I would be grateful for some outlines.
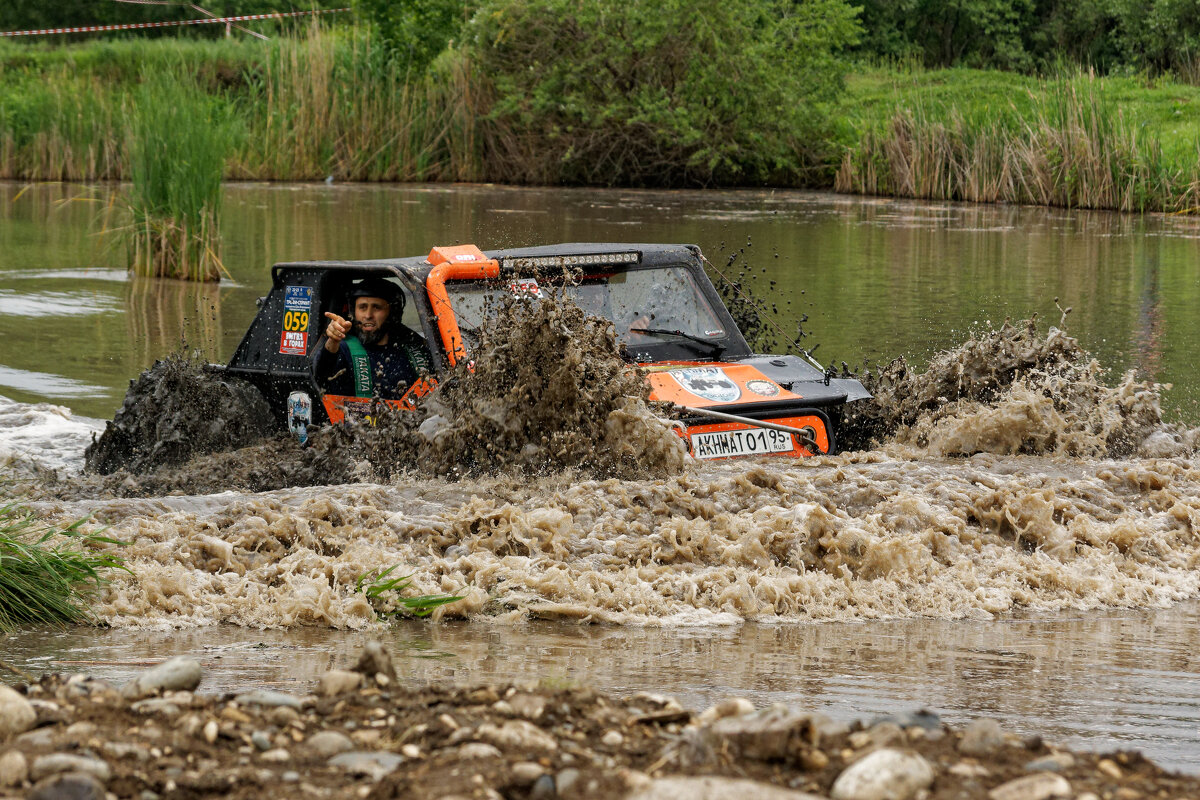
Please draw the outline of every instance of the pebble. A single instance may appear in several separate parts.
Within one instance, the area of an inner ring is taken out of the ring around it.
[[[322,696],[330,697],[354,691],[361,685],[363,676],[356,672],[341,670],[330,670],[319,679],[318,691]]]
[[[1123,772],[1119,766],[1112,760],[1106,758],[1099,761],[1097,765],[1097,770],[1103,775],[1113,780],[1120,780],[1123,776]]]
[[[624,738],[622,734],[615,730],[610,730],[603,735],[601,741],[605,746],[612,747],[619,747],[624,742]]]
[[[538,719],[543,715],[547,702],[546,698],[539,695],[526,693],[520,693],[514,695],[506,701],[517,716],[532,720]]]
[[[271,708],[278,707],[288,707],[298,710],[303,707],[302,701],[294,695],[289,693],[269,690],[257,690],[240,694],[235,697],[235,701],[240,705],[254,705]]]
[[[37,757],[33,760],[30,770],[30,779],[36,781],[51,775],[70,772],[92,775],[101,782],[107,782],[111,776],[110,766],[102,759],[65,753],[54,753]]]
[[[271,763],[283,763],[291,760],[290,752],[284,748],[274,748],[261,753],[260,760]]]
[[[834,781],[830,795],[835,800],[909,800],[932,784],[934,775],[931,765],[920,754],[888,748],[883,748],[875,751],[849,766]]]
[[[536,726],[524,720],[509,720],[498,726],[491,723],[482,723],[476,731],[473,737],[501,748],[525,751],[545,751],[552,752],[558,750],[558,743],[554,738]]]
[[[581,774],[579,770],[572,768],[562,769],[553,779],[552,785],[559,794],[566,797],[572,790],[579,779]]]
[[[280,778],[283,782],[292,783],[300,782],[299,781],[301,777],[300,773],[294,770],[288,770],[281,774]]]
[[[23,733],[16,737],[15,743],[27,748],[48,748],[54,746],[54,736],[55,732],[52,727],[45,727]]]
[[[1074,756],[1069,753],[1064,752],[1060,753],[1054,753],[1028,762],[1025,766],[1026,771],[1033,772],[1040,771],[1059,772],[1074,766],[1075,762]]]
[[[991,772],[981,764],[963,761],[952,765],[947,771],[951,774],[961,777],[968,778],[981,778],[990,776]]]
[[[1070,784],[1062,776],[1046,772],[1039,772],[1009,781],[990,790],[987,796],[992,800],[1049,800],[1049,798],[1070,797],[1072,793]]]
[[[210,720],[204,725],[202,733],[204,739],[207,743],[212,744],[215,742],[219,734],[219,726],[215,720]]]
[[[373,780],[377,781],[394,770],[404,761],[403,757],[395,753],[383,752],[353,751],[339,754],[329,759],[328,765],[341,768],[349,774],[369,777]]]
[[[328,758],[338,754],[354,750],[354,745],[350,738],[343,734],[335,731],[321,731],[308,738],[305,743],[314,755],[321,758]]]
[[[180,714],[180,707],[174,702],[165,698],[149,698],[132,704],[131,709],[137,713],[148,714],[161,714],[168,717]]]
[[[13,787],[21,784],[28,778],[28,764],[24,755],[20,751],[10,750],[0,756],[0,787]]]
[[[512,776],[514,783],[523,786],[530,786],[539,778],[543,776],[545,772],[544,768],[537,762],[518,762],[512,765],[511,770]]]
[[[33,727],[37,719],[37,714],[33,706],[24,696],[7,686],[0,683],[0,739],[5,739],[12,735],[23,733]]]
[[[86,773],[66,773],[49,777],[36,784],[28,796],[26,800],[105,800],[106,796],[103,784],[93,776]]]
[[[961,739],[958,744],[958,751],[967,755],[978,756],[991,755],[1006,745],[1004,734],[1000,726],[994,719],[979,719],[973,721],[965,728]]]
[[[80,742],[84,741],[95,734],[97,730],[97,726],[92,722],[81,721],[70,725],[64,730],[65,735],[76,741]]]
[[[420,749],[416,744],[408,743],[399,748],[402,755],[409,759],[416,759],[420,757]]]
[[[454,751],[457,757],[464,760],[486,758],[499,758],[503,756],[500,750],[493,745],[481,742],[470,742],[460,746]]]
[[[552,800],[558,796],[558,792],[556,787],[554,778],[546,773],[538,777],[533,781],[529,796],[530,800]]]
[[[753,713],[755,708],[752,702],[744,698],[729,698],[719,702],[702,712],[697,719],[699,725],[708,725],[720,719],[737,716],[742,716]]]
[[[646,786],[638,789],[626,796],[626,800],[676,800],[681,797],[690,800],[746,800],[750,798],[757,800],[823,800],[819,796],[751,780],[708,776],[704,777],[673,777],[654,779]]]
[[[719,749],[726,744],[732,745],[743,758],[762,760],[772,760],[790,757],[798,742],[817,747],[822,736],[832,723],[825,715],[797,711],[781,705],[777,705],[751,714],[726,717],[718,720],[702,731],[705,742],[714,749]]]
[[[270,749],[272,745],[271,738],[265,731],[254,731],[251,735],[251,742],[259,751],[266,751]]]
[[[876,717],[871,722],[872,726],[887,722],[892,722],[905,729],[912,728],[918,728],[928,731],[941,731],[941,719],[936,713],[926,710],[918,710],[920,711]]]
[[[100,747],[106,755],[112,758],[120,759],[132,757],[140,761],[149,761],[150,755],[145,746],[137,744],[124,742],[104,742]]]
[[[122,688],[121,695],[127,699],[140,699],[154,694],[160,691],[177,690],[194,690],[201,682],[202,672],[200,663],[192,658],[184,656],[176,656],[156,666],[144,671]]]

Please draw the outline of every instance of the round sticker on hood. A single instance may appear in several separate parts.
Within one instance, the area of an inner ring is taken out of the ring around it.
[[[767,380],[756,379],[748,381],[745,385],[747,389],[755,394],[766,397],[773,397],[778,395],[780,391],[780,387],[774,383]]]
[[[696,396],[715,402],[730,402],[738,399],[741,395],[741,391],[737,384],[720,369],[711,368],[690,368],[673,370],[668,373],[687,391]]]

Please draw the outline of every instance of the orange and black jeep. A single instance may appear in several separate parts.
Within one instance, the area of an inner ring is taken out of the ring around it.
[[[273,267],[273,287],[224,371],[254,383],[282,421],[303,439],[308,423],[341,422],[348,416],[368,414],[374,399],[364,390],[354,396],[323,393],[314,378],[312,354],[325,329],[326,311],[348,317],[351,297],[364,279],[385,279],[404,295],[403,323],[422,337],[428,350],[429,374],[413,383],[400,398],[385,401],[411,410],[448,370],[466,358],[491,302],[502,292],[539,297],[549,284],[589,313],[611,320],[631,362],[645,370],[653,399],[678,406],[683,423],[678,429],[695,457],[703,459],[763,455],[804,456],[834,451],[844,405],[871,396],[858,380],[831,377],[814,361],[795,355],[754,354],[705,273],[703,257],[697,247],[688,245],[585,243],[482,252],[473,245],[433,248],[427,256],[350,262],[331,261],[284,263]]]

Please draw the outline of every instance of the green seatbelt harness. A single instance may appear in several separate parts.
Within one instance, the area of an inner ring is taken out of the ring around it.
[[[367,398],[374,396],[373,378],[369,355],[361,340],[357,336],[351,335],[344,339],[349,351],[356,397]],[[406,332],[410,335],[397,334],[397,338],[403,340],[398,342],[415,373],[419,376],[431,371],[432,365],[424,346],[424,342],[415,334]]]

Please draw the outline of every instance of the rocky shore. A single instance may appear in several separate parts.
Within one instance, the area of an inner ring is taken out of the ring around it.
[[[329,671],[307,696],[260,690],[214,697],[200,692],[204,672],[199,662],[182,656],[152,667],[121,688],[81,675],[52,675],[0,688],[0,798],[60,799],[261,798],[277,793],[305,798],[463,798],[533,800],[609,798],[735,800],[918,800],[943,798],[1125,800],[1200,797],[1200,777],[1168,773],[1135,753],[1092,754],[1066,751],[1035,737],[1017,737],[989,719],[954,730],[927,711],[850,725],[782,706],[760,709],[736,697],[694,714],[670,698],[645,694],[620,699],[585,689],[522,685],[418,688],[400,685],[386,649],[371,642],[352,669]]]

